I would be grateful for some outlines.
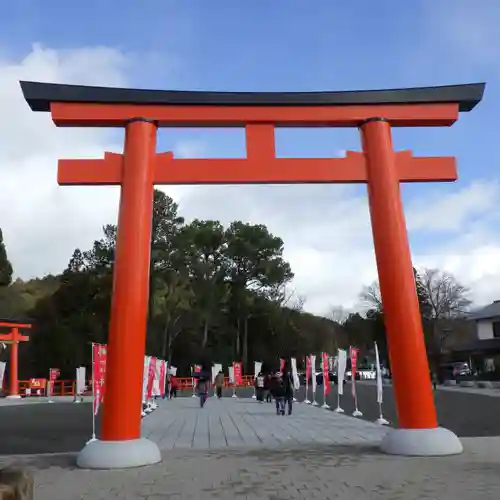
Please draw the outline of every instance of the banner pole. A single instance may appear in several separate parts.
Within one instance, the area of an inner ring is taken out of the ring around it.
[[[51,377],[52,370],[49,370],[49,378],[47,388],[48,397],[48,401],[47,402],[51,404],[55,402],[52,400],[53,384]]]
[[[338,413],[344,413],[344,410],[342,409],[340,404],[341,400],[341,395],[337,388],[337,407],[334,411]],[[342,384],[342,381],[341,382]]]
[[[256,365],[254,361],[254,375],[252,381],[253,379],[253,392],[252,399],[256,399],[256,395],[255,380],[257,375],[256,372]]]
[[[92,436],[90,441],[94,441],[96,440],[96,436],[95,413],[95,376],[94,353],[94,343],[91,344],[92,352],[92,357],[91,355],[92,363]]]
[[[306,355],[306,365],[305,386],[305,398],[304,403],[307,404],[311,404],[311,402],[308,398],[309,394],[309,376],[311,376],[311,381],[312,379],[312,372],[311,359],[309,354],[307,357]]]
[[[321,355],[321,363],[323,374],[323,403],[322,408],[326,409],[330,409],[330,407],[327,403],[327,396],[330,382],[329,377],[329,368],[327,355],[323,352]]]
[[[355,377],[352,377],[352,384],[354,400],[355,405],[355,409],[352,415],[352,416],[356,417],[360,417],[364,415],[363,414],[358,408],[358,402],[356,386]]]
[[[327,398],[326,400],[327,394],[326,384],[330,382],[329,381],[327,378],[327,380],[323,380],[323,402],[322,408],[327,409],[329,409],[330,408],[328,404],[327,403]],[[326,378],[324,377],[323,377],[324,379]]]
[[[377,424],[382,425],[387,425],[390,423],[383,417],[382,406],[382,402],[380,402],[378,403],[379,407],[379,417],[376,421]]]
[[[382,403],[383,405],[383,384],[378,347],[377,343],[375,341],[376,369],[377,396],[377,401],[379,408],[379,417],[375,423],[382,425],[388,425],[389,423],[383,416]]]

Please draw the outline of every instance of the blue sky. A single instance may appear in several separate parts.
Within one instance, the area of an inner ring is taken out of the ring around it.
[[[394,138],[400,148],[412,147],[421,154],[456,154],[461,160],[461,177],[465,180],[491,171],[498,156],[496,127],[489,131],[487,124],[494,123],[500,95],[496,87],[498,68],[492,68],[489,61],[477,60],[473,50],[463,51],[452,37],[466,37],[467,33],[442,33],[439,20],[447,21],[447,2],[415,1],[325,1],[309,2],[297,0],[268,1],[208,0],[87,0],[83,2],[56,0],[45,1],[25,0],[4,5],[0,23],[0,42],[13,58],[29,52],[34,41],[58,50],[100,45],[114,47],[131,56],[135,62],[130,69],[130,80],[139,87],[211,90],[340,90],[448,84],[487,80],[489,84],[484,104],[450,130],[398,130]],[[308,156],[327,155],[339,150],[359,147],[357,135],[353,130],[313,131],[282,131],[278,136],[278,154]],[[229,141],[220,134],[210,134],[209,156],[242,154],[243,138],[236,130]],[[459,2],[453,3],[486,6],[488,2]],[[500,8],[489,2],[500,21]],[[484,9],[475,8],[482,15],[487,13]]]
[[[446,129],[398,129],[393,133],[396,149],[412,149],[416,155],[457,155],[460,179],[456,184],[406,186],[403,191],[405,202],[410,205],[424,197],[434,200],[460,192],[477,181],[486,185],[498,182],[497,166],[500,158],[500,137],[497,116],[500,112],[500,61],[496,47],[500,47],[500,2],[496,0],[417,0],[405,2],[395,0],[361,1],[320,0],[316,1],[294,0],[87,0],[83,2],[55,0],[22,0],[3,4],[0,20],[0,62],[16,64],[33,51],[33,43],[56,50],[59,57],[85,47],[109,47],[125,55],[127,80],[130,86],[171,89],[247,91],[295,91],[375,89],[453,84],[487,81],[485,99],[472,113],[462,114],[458,123]],[[358,132],[352,129],[318,130],[280,130],[277,134],[277,150],[279,156],[333,156],[346,149],[360,150]],[[217,157],[240,156],[244,154],[243,130],[163,130],[160,136],[159,150],[171,150],[182,140],[202,144],[203,156]],[[459,224],[444,230],[423,226],[410,234],[413,252],[421,253],[458,235],[462,229]],[[497,226],[500,214],[483,210],[478,216],[470,206],[462,224],[469,225],[481,222],[500,241]],[[354,196],[364,195],[364,187],[358,185],[348,191]]]

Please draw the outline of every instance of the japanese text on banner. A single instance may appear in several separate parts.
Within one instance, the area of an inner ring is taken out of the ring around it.
[[[324,393],[325,395],[329,394],[330,390],[329,371],[329,358],[328,353],[323,352],[322,355],[323,375]]]
[[[237,387],[238,386],[242,385],[242,366],[241,362],[235,362],[233,363],[234,375],[234,383]]]
[[[98,414],[99,405],[104,401],[105,387],[106,366],[107,352],[106,345],[93,344],[93,377],[94,415]]]

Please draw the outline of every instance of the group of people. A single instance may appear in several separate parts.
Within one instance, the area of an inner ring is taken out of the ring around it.
[[[275,401],[277,415],[291,415],[292,411],[294,395],[294,385],[292,372],[289,362],[285,361],[283,368],[279,370],[269,371],[261,371],[254,380],[256,399],[262,403]],[[195,373],[194,376],[196,383],[196,392],[200,401],[200,407],[203,408],[207,400],[212,376],[210,367],[202,365],[201,370]],[[215,394],[219,400],[222,396],[222,391],[225,384],[223,371],[219,371],[214,380]],[[169,380],[176,379],[174,377]]]
[[[261,371],[255,379],[255,384],[256,398],[260,403],[271,402],[273,398],[275,401],[277,415],[291,415],[292,411],[294,394],[294,385],[292,373],[288,363],[286,360],[282,369],[266,373]]]

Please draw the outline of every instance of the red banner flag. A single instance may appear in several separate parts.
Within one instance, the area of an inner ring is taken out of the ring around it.
[[[357,370],[357,362],[359,351],[359,349],[354,347],[350,347],[349,353],[350,353],[351,366],[352,378],[354,380],[356,376]]]
[[[162,398],[165,394],[166,371],[166,362],[162,360],[160,366],[160,372],[159,383],[160,395]]]
[[[146,398],[148,399],[152,399],[153,397],[153,387],[156,369],[156,358],[154,357],[150,357],[149,364],[148,374],[147,391]]]
[[[282,373],[285,365],[285,359],[280,358],[280,370]]]
[[[354,347],[350,347],[349,351],[351,363],[351,372],[352,376],[351,381],[351,388],[353,397],[356,401],[357,396],[356,395],[356,384],[357,362],[359,351],[360,350]]]
[[[328,353],[323,352],[322,355],[323,378],[324,389],[324,393],[325,395],[329,394],[330,390],[329,371],[329,358]]]
[[[240,362],[233,362],[234,378],[234,382],[235,386],[241,386],[242,384],[242,363]]]
[[[93,403],[94,415],[97,415],[100,404],[103,402],[105,390],[106,361],[107,355],[106,345],[93,344]]]
[[[46,387],[46,391],[47,395],[49,398],[53,395],[55,382],[60,375],[60,369],[58,368],[50,368],[49,371],[49,382]]]

